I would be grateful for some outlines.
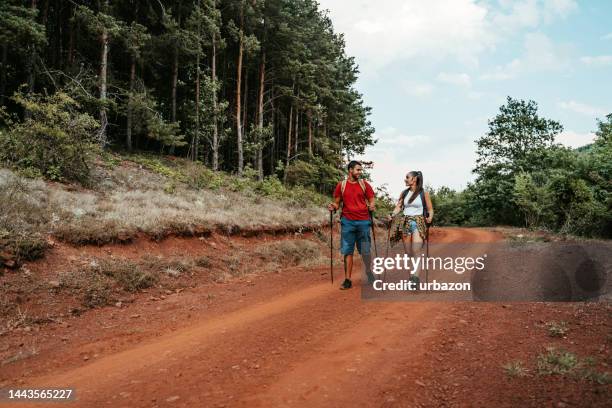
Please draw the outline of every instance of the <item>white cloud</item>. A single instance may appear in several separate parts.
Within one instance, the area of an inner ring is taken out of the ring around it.
[[[506,80],[515,78],[520,75],[528,72],[549,71],[557,71],[565,69],[570,66],[570,51],[566,45],[557,45],[544,34],[538,32],[526,34],[524,38],[523,49],[523,54],[518,58],[514,59],[506,65],[498,66],[492,71],[481,75],[480,79],[487,80]]]
[[[441,60],[451,58],[466,64],[476,64],[478,54],[492,46],[494,41],[487,25],[487,8],[476,0],[394,0],[380,1],[358,0],[320,0],[321,9],[328,9],[336,30],[345,34],[348,55],[355,55],[362,72],[367,75],[391,63],[405,61],[409,59],[425,57],[429,59]]]
[[[578,8],[575,0],[502,0],[498,2],[475,0],[389,0],[381,1],[359,0],[319,0],[321,9],[328,10],[336,31],[345,34],[347,53],[355,57],[364,76],[376,75],[378,70],[393,63],[410,61],[414,63],[451,60],[469,68],[478,67],[480,54],[493,49],[506,37],[527,28],[538,28],[555,20],[564,18]]]
[[[581,62],[582,62],[587,65],[599,66],[612,65],[612,55],[603,55],[601,56],[585,56],[580,58]]]
[[[442,72],[438,74],[437,79],[438,81],[448,83],[454,85],[465,87],[471,87],[471,79],[469,75],[465,73],[450,73]]]
[[[405,92],[410,95],[419,97],[423,97],[431,95],[433,93],[434,89],[433,85],[423,82],[409,82],[405,81],[402,83],[402,87]]]
[[[571,148],[575,148],[586,145],[593,142],[595,135],[594,133],[580,133],[569,130],[563,132],[556,137],[555,141]]]
[[[605,116],[609,111],[601,107],[597,107],[582,103],[572,100],[568,101],[563,101],[558,103],[558,106],[563,109],[568,110],[587,116],[592,117],[596,117]]]
[[[407,135],[401,132],[397,129],[393,127],[387,127],[375,133],[374,138],[378,139],[378,143],[372,149],[376,149],[380,148],[385,151],[390,151],[387,149],[399,146],[408,147],[414,147],[430,141],[430,136],[420,134],[412,135]]]

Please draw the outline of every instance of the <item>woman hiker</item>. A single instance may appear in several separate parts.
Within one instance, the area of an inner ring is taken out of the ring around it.
[[[363,260],[367,278],[371,282],[375,279],[371,271],[370,248],[370,229],[372,225],[370,213],[375,210],[375,194],[370,184],[360,178],[363,170],[360,161],[351,161],[348,165],[348,175],[347,179],[338,183],[333,194],[334,201],[328,205],[328,211],[335,211],[339,209],[342,201],[341,226],[341,252],[344,258],[345,279],[340,289],[348,289],[352,287],[351,275],[352,275],[354,248],[356,244]]]
[[[411,256],[418,256],[417,251],[422,248],[423,243],[427,237],[427,225],[431,224],[434,212],[430,196],[423,188],[423,174],[419,171],[410,171],[406,176],[405,181],[406,189],[402,192],[393,212],[390,217],[391,219],[401,212],[403,217],[397,224],[395,231],[393,231],[390,240],[393,242],[403,241],[405,236],[412,236],[411,252]],[[416,270],[411,272],[410,281],[415,283],[415,287],[418,289],[420,280],[419,277],[420,267]]]

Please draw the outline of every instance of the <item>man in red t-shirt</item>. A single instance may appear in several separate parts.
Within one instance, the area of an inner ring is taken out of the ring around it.
[[[370,184],[360,178],[363,171],[361,163],[352,160],[348,166],[348,175],[347,180],[338,183],[334,192],[334,201],[328,205],[329,211],[339,210],[342,201],[341,230],[341,252],[344,256],[345,279],[340,289],[348,289],[352,287],[351,277],[352,273],[354,248],[356,243],[363,260],[368,280],[372,282],[374,277],[370,270],[370,236],[369,232],[372,225],[370,216],[370,212],[375,210],[375,194]]]

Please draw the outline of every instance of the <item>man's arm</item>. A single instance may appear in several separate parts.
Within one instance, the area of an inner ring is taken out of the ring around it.
[[[328,205],[328,210],[330,211],[334,211],[338,210],[340,206],[341,198],[340,196],[335,196],[334,199],[334,201]]]
[[[368,207],[369,211],[375,211],[375,194],[371,186],[367,181],[366,184],[366,196],[368,204]]]
[[[334,190],[333,197],[333,201],[328,206],[328,210],[331,211],[335,211],[339,209],[340,207],[340,203],[342,198],[341,195],[341,185],[339,182]]]

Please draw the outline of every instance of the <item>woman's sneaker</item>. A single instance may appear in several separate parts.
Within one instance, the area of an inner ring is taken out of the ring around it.
[[[350,279],[346,278],[345,279],[340,288],[341,290],[350,289],[352,287],[352,283]]]

